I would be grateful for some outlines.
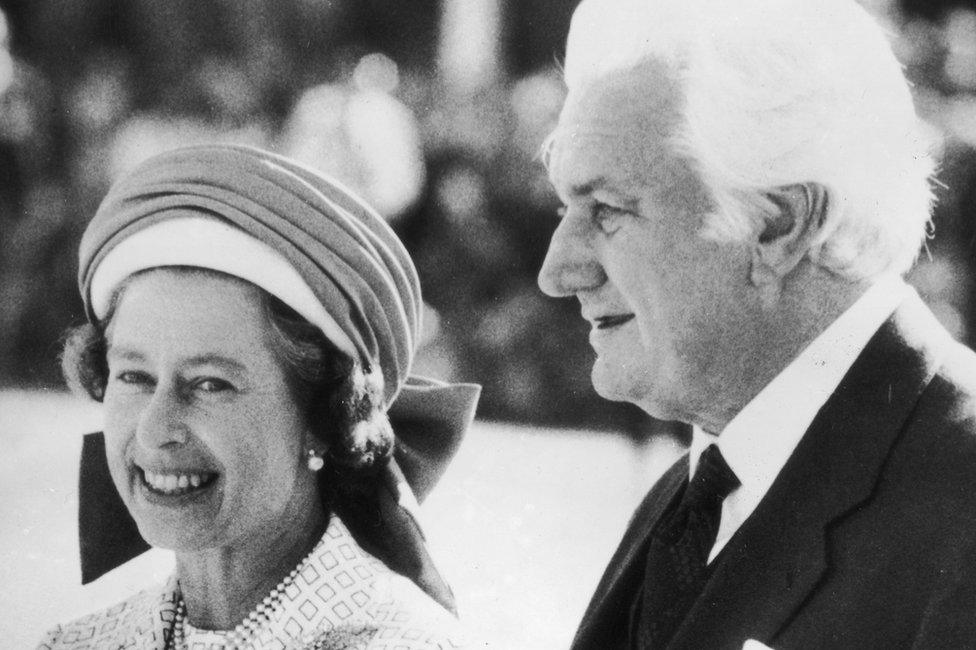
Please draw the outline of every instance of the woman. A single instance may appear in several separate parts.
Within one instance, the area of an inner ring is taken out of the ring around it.
[[[68,381],[105,405],[105,437],[87,437],[83,451],[80,512],[83,582],[90,581],[153,545],[176,551],[176,571],[167,584],[51,631],[41,648],[438,648],[458,645],[451,594],[427,555],[411,505],[435,483],[472,416],[479,388],[471,385],[443,385],[408,377],[419,327],[420,293],[414,268],[396,236],[370,209],[334,183],[281,157],[246,147],[219,145],[180,149],[149,160],[114,185],[85,232],[80,249],[80,287],[90,323],[69,336],[63,360]]]

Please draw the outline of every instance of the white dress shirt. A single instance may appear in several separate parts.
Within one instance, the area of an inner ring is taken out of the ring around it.
[[[793,452],[805,432],[878,328],[887,320],[910,289],[899,276],[879,279],[849,308],[813,341],[739,412],[717,436],[694,427],[690,450],[690,475],[694,474],[700,455],[709,444],[716,444],[741,483],[724,501],[717,538],[708,558],[710,563],[755,509]]]

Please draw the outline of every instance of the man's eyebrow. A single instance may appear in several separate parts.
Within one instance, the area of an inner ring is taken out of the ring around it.
[[[586,182],[570,186],[571,197],[585,197],[602,190],[617,196],[619,201],[626,205],[628,209],[635,209],[639,202],[638,198],[627,192],[621,190],[608,178],[604,176],[600,176]]]
[[[584,196],[592,193],[607,186],[608,182],[606,177],[600,176],[589,181],[571,186],[570,191],[573,196]]]

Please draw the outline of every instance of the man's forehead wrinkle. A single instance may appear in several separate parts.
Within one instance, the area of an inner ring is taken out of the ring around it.
[[[646,184],[674,165],[675,153],[665,133],[643,128],[639,123],[626,122],[601,128],[567,129],[555,146],[550,168],[550,179],[557,185],[574,194],[584,194],[597,189],[625,189],[621,185]]]
[[[652,147],[645,143],[636,142],[637,138],[621,138],[612,146],[605,146],[608,139],[590,134],[589,136],[573,138],[554,151],[549,176],[557,191],[564,194],[564,198],[581,198],[602,190],[626,197],[635,197],[637,188],[649,188],[667,184],[674,174],[685,166],[675,159],[674,153],[666,146]]]
[[[634,134],[640,134],[641,139],[651,139],[662,144],[672,138],[681,122],[682,95],[679,82],[661,66],[648,62],[636,69],[617,72],[590,83],[570,94],[560,120],[560,127],[564,133],[576,138],[588,135],[625,139],[634,139]]]

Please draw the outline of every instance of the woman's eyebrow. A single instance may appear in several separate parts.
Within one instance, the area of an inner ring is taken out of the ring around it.
[[[197,355],[190,357],[185,360],[187,364],[195,366],[208,365],[218,366],[234,372],[243,372],[247,371],[247,366],[236,360],[217,353],[204,353],[206,354]]]
[[[226,370],[239,373],[246,372],[248,366],[232,358],[216,353],[205,353],[189,357],[183,360],[186,365],[195,366],[211,365],[220,367]],[[106,354],[120,360],[141,362],[147,359],[145,354],[135,349],[124,346],[110,346]]]
[[[130,347],[109,344],[107,347],[106,356],[109,356],[124,360],[135,361],[143,361],[147,358],[144,354]]]

